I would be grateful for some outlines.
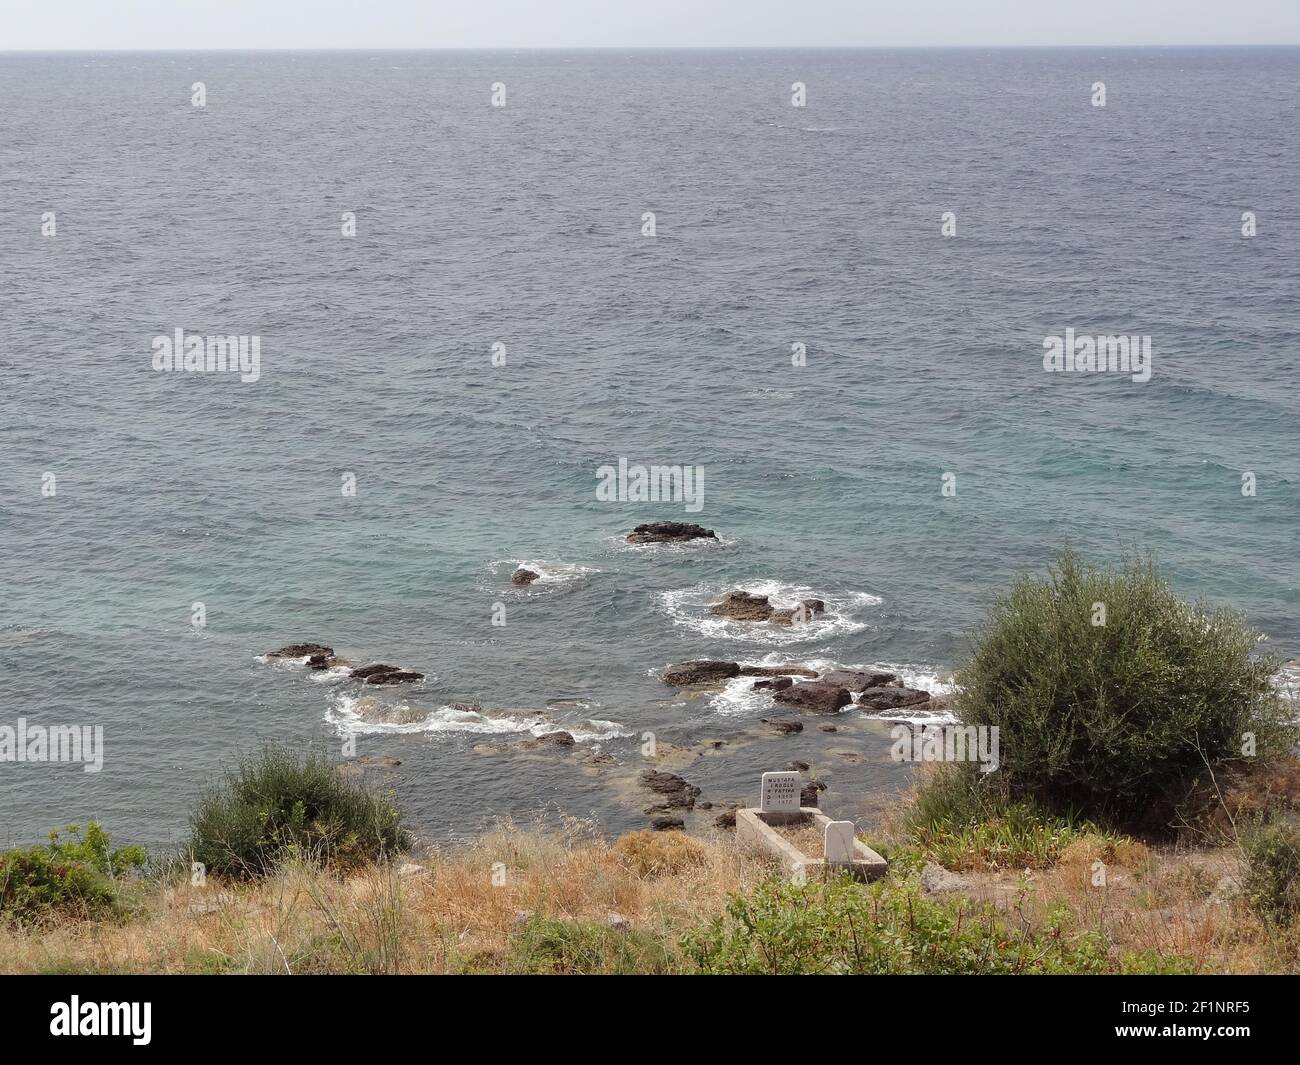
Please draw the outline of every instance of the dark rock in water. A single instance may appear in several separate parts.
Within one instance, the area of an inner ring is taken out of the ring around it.
[[[711,683],[737,676],[741,672],[738,663],[714,660],[695,660],[670,666],[663,675],[664,683],[678,687],[704,683]]]
[[[540,574],[523,567],[520,567],[513,572],[511,578],[511,583],[517,585],[528,585],[540,577]]]
[[[849,670],[830,670],[822,677],[823,681],[840,685],[855,693],[874,687],[884,686],[895,679],[895,674],[884,672]]]
[[[814,780],[804,785],[801,790],[800,801],[801,806],[817,807],[819,805],[818,798],[819,793],[826,790],[826,785],[823,781]]]
[[[793,679],[789,677],[776,677],[768,679],[756,680],[752,686],[754,690],[764,690],[769,689],[775,691],[780,691],[791,687],[794,683]]]
[[[404,670],[399,667],[381,663],[374,663],[352,669],[349,674],[350,677],[372,685],[386,685],[423,680],[425,675],[414,671]]]
[[[830,724],[825,724],[818,727],[820,731],[828,733],[834,733],[838,731],[838,727]]]
[[[732,810],[720,814],[714,820],[715,827],[726,829],[734,829],[736,824],[736,812]]]
[[[769,602],[768,596],[753,594],[738,590],[726,593],[722,599],[710,607],[710,613],[735,620],[752,621],[765,621],[773,614],[773,608]]]
[[[820,681],[814,681],[794,685],[790,688],[777,692],[774,697],[777,702],[807,710],[824,713],[832,713],[852,702],[851,694],[845,687]]]
[[[265,657],[272,658],[300,658],[321,655],[333,658],[334,652],[330,646],[317,643],[302,643],[289,645],[274,651],[267,652]]]
[[[714,532],[699,525],[690,523],[666,521],[638,525],[626,538],[627,543],[651,543],[684,542],[696,539],[717,539]]]
[[[807,772],[810,768],[809,763],[799,760],[791,760],[785,764],[784,770],[790,772]]]
[[[400,667],[381,663],[375,663],[353,668],[348,675],[354,679],[359,679],[363,680],[371,675],[375,674],[399,671]]]
[[[638,780],[641,785],[664,797],[664,802],[658,809],[682,808],[692,809],[701,792],[700,788],[690,784],[676,774],[654,769],[642,770]]]
[[[785,734],[799,733],[803,731],[803,726],[802,722],[796,721],[784,721],[762,718],[759,722],[767,725],[778,733]]]
[[[531,742],[535,746],[552,746],[564,748],[570,748],[576,746],[576,740],[568,731],[557,731],[543,734]]]
[[[823,613],[825,610],[825,604],[823,600],[815,598],[801,600],[801,605],[813,614]]]
[[[916,705],[928,702],[931,696],[926,691],[888,686],[867,688],[859,697],[858,703],[871,709],[883,710]]]
[[[650,823],[650,827],[652,831],[677,831],[684,830],[685,826],[684,820],[678,817],[663,816],[653,817]]]
[[[817,671],[807,667],[795,665],[763,666],[753,665],[742,665],[739,669],[739,675],[772,677],[781,676],[795,676],[816,679],[818,675]]]
[[[409,682],[416,682],[424,679],[424,675],[418,672],[395,669],[386,672],[372,673],[363,678],[366,685],[390,685]]]
[[[310,670],[317,671],[322,671],[327,669],[332,659],[328,656],[324,654],[316,654],[309,657],[307,662],[307,666]]]

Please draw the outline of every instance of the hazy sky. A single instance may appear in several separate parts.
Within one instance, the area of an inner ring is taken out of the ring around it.
[[[600,47],[841,46],[1164,44],[1300,44],[1300,0],[0,0],[0,50],[34,49]]]

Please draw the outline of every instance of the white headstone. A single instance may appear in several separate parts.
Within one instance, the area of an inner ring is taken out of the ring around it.
[[[826,824],[824,832],[824,858],[827,863],[851,863],[854,858],[854,846],[855,826],[852,821],[833,821]]]
[[[760,810],[764,812],[787,812],[799,810],[801,787],[799,774],[795,772],[764,772],[761,779]]]

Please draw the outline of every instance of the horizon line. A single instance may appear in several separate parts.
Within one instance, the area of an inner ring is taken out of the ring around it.
[[[1078,44],[1036,43],[913,44],[701,45],[487,45],[335,47],[325,46],[300,47],[296,46],[168,47],[84,47],[64,48],[50,47],[0,48],[0,55],[35,54],[98,54],[113,53],[136,54],[186,52],[222,53],[324,53],[530,51],[538,52],[663,51],[884,51],[921,50],[950,51],[974,49],[1057,49],[1061,50],[1095,48],[1136,49],[1168,48],[1185,49],[1246,48],[1274,49],[1299,48],[1298,40],[1278,42],[1168,42],[1114,43],[1094,42]]]

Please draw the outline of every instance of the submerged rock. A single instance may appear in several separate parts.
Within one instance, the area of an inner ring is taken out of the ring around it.
[[[804,727],[801,721],[786,721],[763,718],[759,722],[766,725],[774,731],[780,734],[789,734],[802,732]]]
[[[757,680],[752,685],[753,690],[764,690],[769,689],[775,691],[780,691],[789,688],[794,684],[794,680],[789,677],[776,677],[772,678]]]
[[[515,585],[528,585],[539,578],[540,574],[520,566],[511,574],[511,583]]]
[[[916,705],[928,702],[930,698],[929,693],[921,690],[890,686],[881,686],[865,689],[859,697],[858,704],[876,710],[884,710]]]
[[[690,784],[676,774],[654,769],[646,769],[641,772],[638,781],[641,785],[663,797],[664,801],[652,810],[666,810],[676,808],[692,809],[701,792],[700,788]]]
[[[852,702],[851,693],[844,687],[822,681],[812,681],[794,685],[782,691],[778,691],[774,697],[777,702],[820,713],[833,713]]]
[[[626,542],[635,544],[646,543],[685,542],[696,539],[718,539],[713,531],[692,523],[665,521],[638,525],[626,538]]]
[[[670,666],[663,675],[663,682],[669,685],[679,687],[705,683],[712,683],[740,675],[740,668],[737,662],[731,661],[707,660],[695,660]]]
[[[549,746],[563,748],[570,748],[576,746],[576,741],[572,734],[566,731],[556,731],[543,734],[530,741],[525,741],[526,745],[532,747],[542,747]]]

